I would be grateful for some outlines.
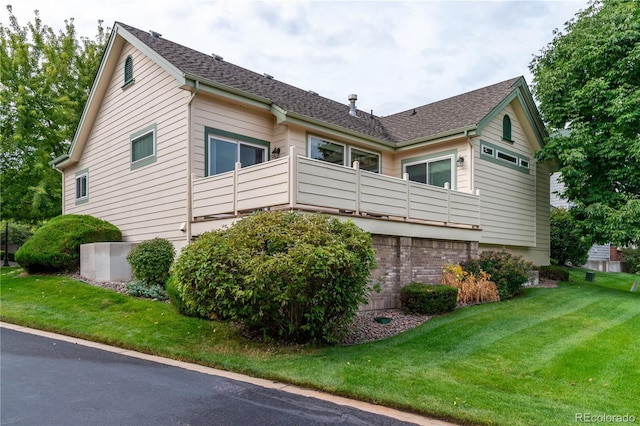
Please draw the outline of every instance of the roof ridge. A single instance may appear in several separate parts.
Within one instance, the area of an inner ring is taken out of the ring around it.
[[[525,77],[517,77],[387,116],[381,117],[359,110],[356,117],[349,114],[349,105],[301,88],[202,52],[162,37],[158,34],[152,34],[121,22],[116,21],[114,28],[121,27],[185,74],[222,85],[251,95],[266,99],[288,113],[347,130],[368,138],[394,143],[412,140],[475,125],[512,92],[514,84]]]

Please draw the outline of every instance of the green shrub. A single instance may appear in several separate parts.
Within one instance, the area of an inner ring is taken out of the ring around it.
[[[569,210],[559,208],[551,210],[550,220],[551,258],[554,259],[556,264],[561,266],[568,264],[575,266],[580,266],[586,264],[588,257],[588,252],[592,244],[590,240],[583,235],[577,222]]]
[[[99,242],[118,241],[122,240],[121,232],[118,228],[106,221],[87,215],[71,215],[62,215],[52,219],[39,228],[35,233],[15,254],[15,260],[30,273],[71,272],[78,270],[79,266],[79,252],[81,244]]]
[[[9,252],[7,256],[8,260],[13,262],[14,260],[14,253]],[[3,262],[5,257],[4,250],[0,250],[0,262]]]
[[[458,289],[447,285],[435,285],[413,282],[401,288],[401,305],[404,312],[408,314],[433,315],[449,312],[455,309],[457,303]]]
[[[522,285],[529,281],[533,268],[533,264],[525,260],[520,256],[512,254],[503,249],[499,251],[486,251],[481,253],[477,259],[470,259],[461,263],[462,268],[467,272],[478,274],[482,271],[487,272],[490,276],[491,281],[495,282],[498,288],[498,292],[501,300],[505,300],[512,297],[520,291]]]
[[[184,249],[174,266],[175,285],[187,308],[202,316],[241,321],[247,327],[269,337],[298,342],[312,341],[333,343],[340,341],[359,306],[366,301],[369,275],[376,265],[370,236],[350,221],[344,222],[321,215],[290,212],[261,212],[241,220],[228,229],[206,233]]]
[[[175,280],[173,275],[170,275],[165,286],[166,293],[171,305],[175,308],[177,312],[184,316],[195,317],[201,318],[202,316],[198,314],[195,310],[188,307],[182,298],[175,285]]]
[[[163,286],[157,285],[158,284],[149,285],[143,281],[136,281],[134,280],[126,285],[127,292],[130,296],[139,297],[158,300],[163,301],[168,299],[168,295]]]
[[[539,278],[545,278],[558,281],[569,281],[569,272],[560,266],[548,265],[539,267]]]
[[[169,277],[169,272],[175,256],[175,250],[172,243],[165,239],[159,238],[154,239],[142,242],[133,247],[127,256],[127,260],[131,266],[134,279],[146,283],[147,287],[157,286],[164,287]]]
[[[29,225],[20,224],[13,221],[9,221],[9,244],[12,244],[20,246],[24,244],[33,234]],[[0,240],[3,244],[3,249],[4,247],[6,226],[6,221],[2,221],[0,225]]]
[[[632,273],[640,273],[640,249],[626,248],[621,250],[624,257],[624,260],[626,264],[626,268],[627,272]]]

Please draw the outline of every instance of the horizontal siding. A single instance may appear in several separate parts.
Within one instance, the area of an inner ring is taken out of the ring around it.
[[[535,247],[537,236],[537,218],[539,211],[539,194],[536,189],[538,184],[536,176],[537,171],[533,152],[520,123],[511,106],[507,106],[505,112],[511,116],[513,145],[502,140],[502,125],[503,113],[499,114],[482,129],[482,137],[474,139],[474,151],[475,187],[480,190],[480,209],[482,233],[481,243],[490,244]],[[480,139],[530,159],[531,167],[528,174],[484,160],[479,153]]]
[[[222,130],[244,136],[259,139],[272,143],[275,123],[275,119],[269,112],[249,109],[224,101],[199,95],[194,101],[192,110],[193,118],[193,136],[194,173],[200,177],[205,176],[205,127]]]
[[[158,237],[180,242],[185,237],[178,227],[186,220],[187,190],[186,161],[187,93],[177,88],[175,80],[153,62],[129,45],[125,46],[113,76],[102,76],[111,80],[79,163],[65,170],[65,189],[64,200],[66,213],[89,214],[107,220],[120,228],[126,241],[136,242]],[[130,171],[130,138],[132,134],[153,124],[156,126],[157,162]],[[89,169],[89,202],[79,205],[75,205],[75,171]],[[123,63],[128,54],[133,56],[135,83],[123,90]]]

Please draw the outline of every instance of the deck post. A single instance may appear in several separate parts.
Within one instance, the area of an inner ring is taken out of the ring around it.
[[[292,210],[296,208],[297,200],[297,196],[298,180],[297,176],[298,168],[298,160],[297,156],[295,152],[296,148],[295,146],[291,146],[289,152],[289,159],[288,157],[289,165],[289,205]]]
[[[354,161],[352,166],[356,173],[356,201],[355,199],[356,209],[355,214],[360,216],[361,198],[361,173],[359,165],[359,161]]]
[[[404,182],[405,180],[405,189],[406,187],[405,196],[406,200],[405,207],[406,208],[405,221],[410,219],[411,217],[411,190],[410,185],[409,174],[404,172],[403,177]]]
[[[444,187],[447,191],[447,223],[451,223],[451,193],[450,184],[449,182],[445,182]]]
[[[236,161],[235,165],[233,179],[233,206],[234,216],[238,216],[237,202],[238,204],[238,172],[241,168],[241,163]]]

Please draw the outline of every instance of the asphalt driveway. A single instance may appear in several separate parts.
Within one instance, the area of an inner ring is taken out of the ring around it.
[[[320,425],[335,424],[358,425],[402,425],[415,424],[348,406],[276,389],[129,356],[65,341],[0,327],[0,424],[5,425],[279,425]],[[444,423],[424,420],[415,423],[439,425]]]

